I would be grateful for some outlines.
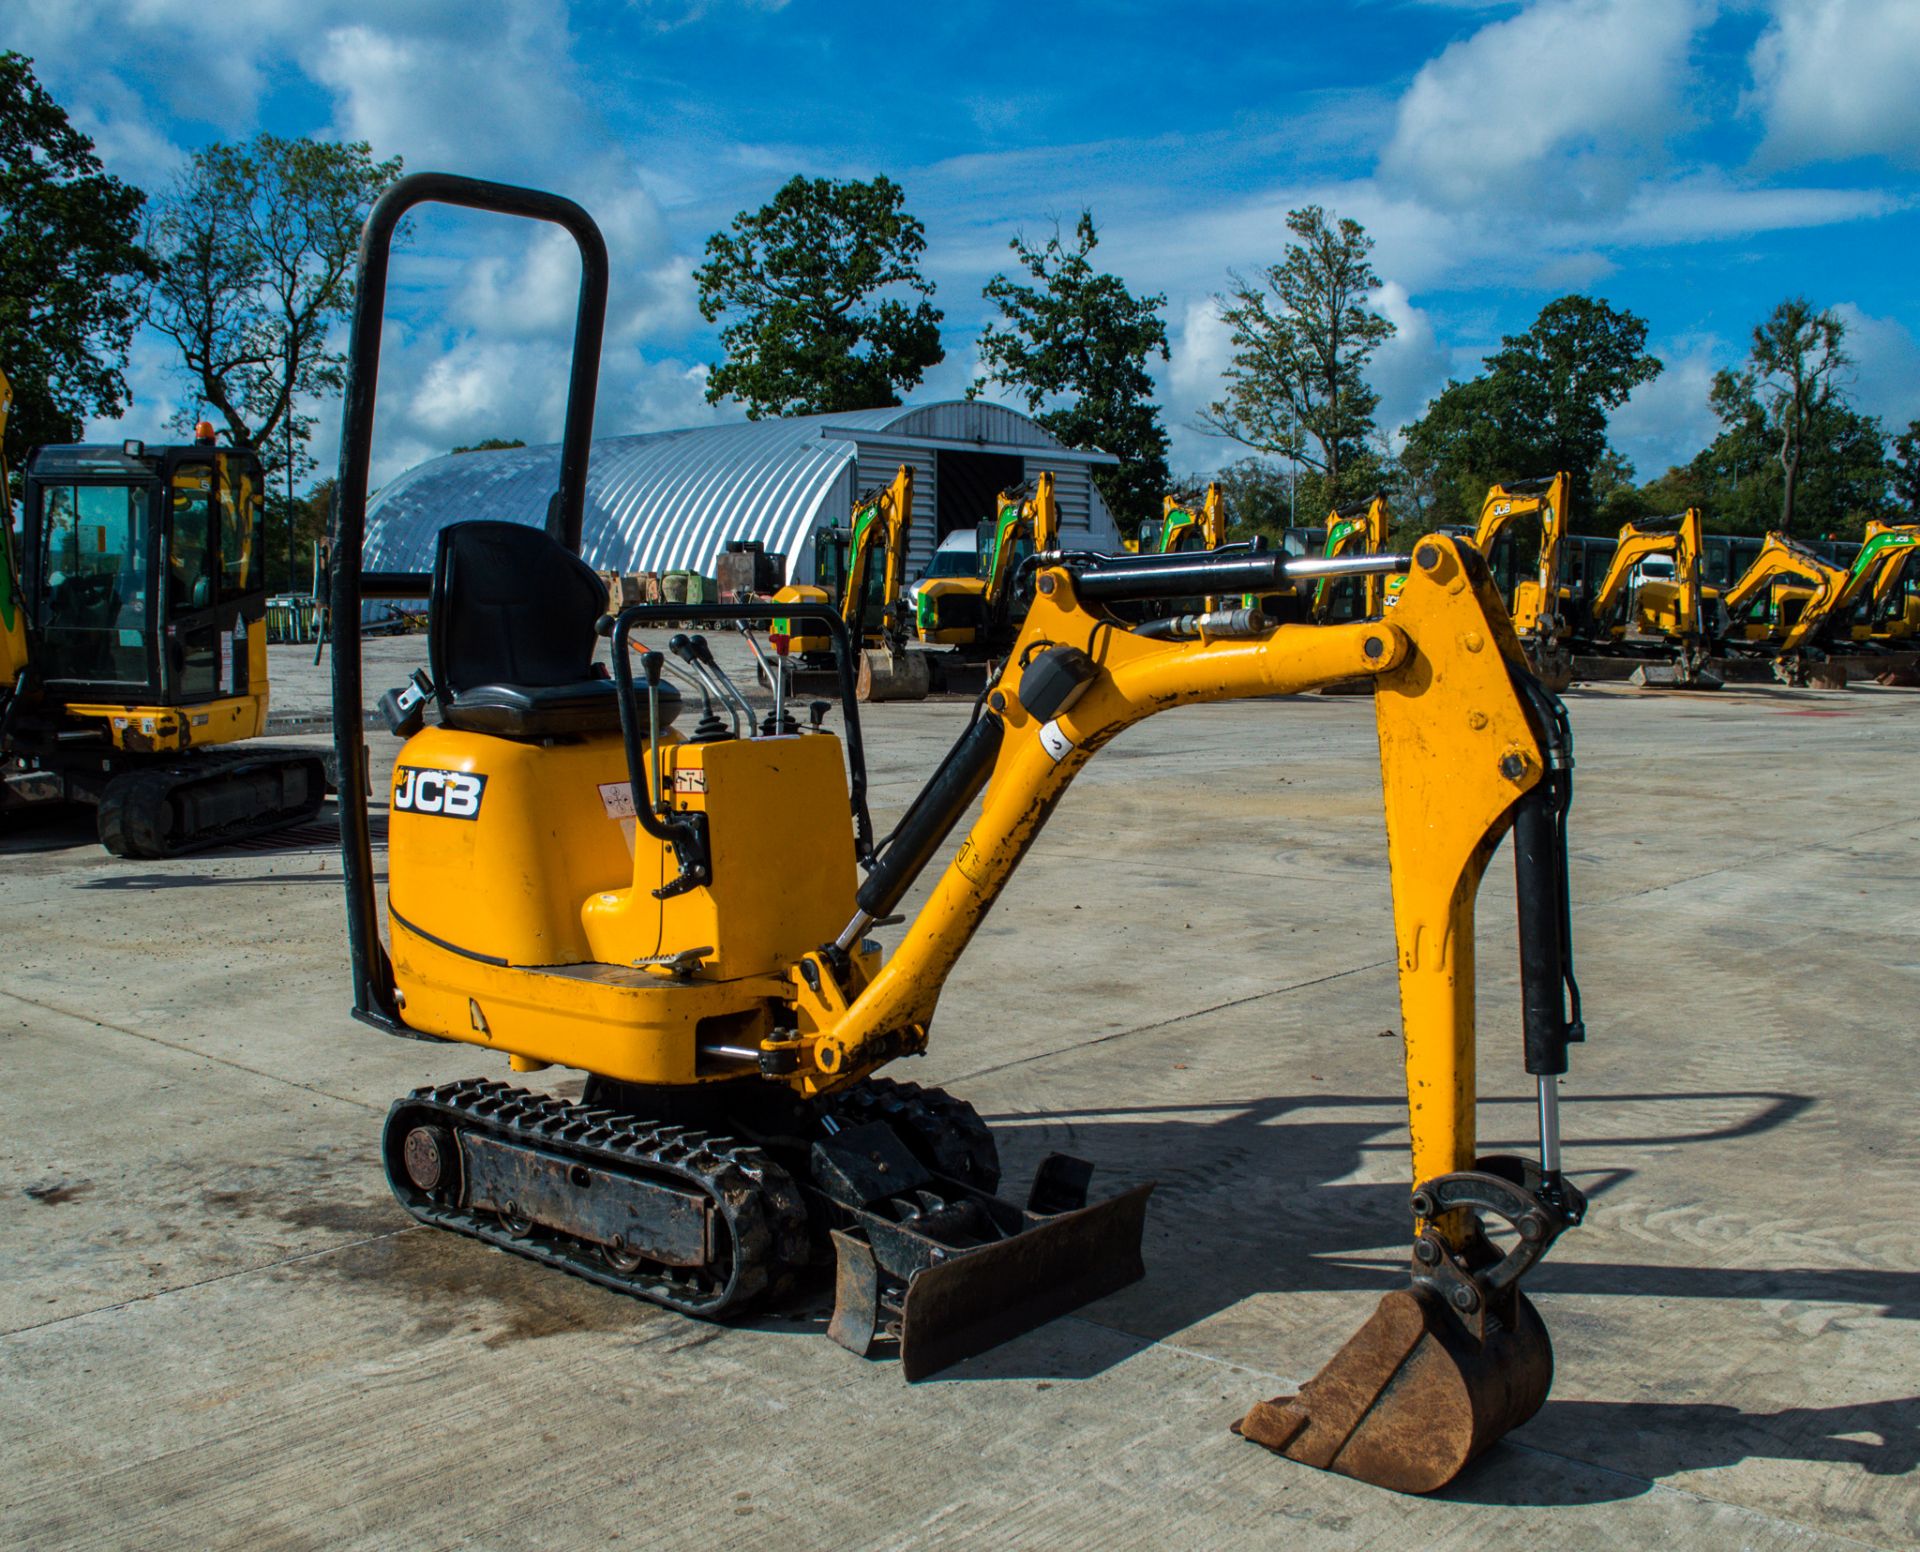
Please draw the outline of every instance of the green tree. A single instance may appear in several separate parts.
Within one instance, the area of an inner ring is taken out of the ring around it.
[[[982,291],[1010,327],[987,326],[977,345],[984,373],[967,391],[971,399],[993,382],[1013,389],[1041,425],[1071,447],[1098,447],[1121,458],[1119,467],[1096,470],[1094,480],[1123,532],[1132,532],[1142,519],[1158,515],[1169,480],[1166,458],[1168,445],[1146,364],[1151,355],[1168,358],[1163,294],[1135,298],[1117,276],[1095,270],[1090,258],[1099,240],[1090,210],[1082,210],[1076,229],[1076,246],[1066,247],[1057,228],[1043,247],[1032,247],[1018,234],[1008,244],[1036,284],[1026,286],[997,273]]]
[[[709,403],[730,395],[744,404],[749,417],[847,411],[893,405],[945,356],[939,337],[940,311],[928,301],[935,288],[919,271],[925,228],[904,209],[904,190],[884,175],[867,182],[795,177],[758,211],[736,214],[730,231],[708,237],[705,263],[695,272],[701,313],[710,322],[731,318],[721,333],[726,359],[712,367],[706,388]]]
[[[284,468],[290,434],[297,464],[313,424],[298,401],[341,389],[346,357],[330,345],[329,334],[352,311],[352,270],[361,228],[372,202],[402,172],[400,158],[376,163],[368,144],[286,140],[264,132],[245,145],[214,144],[196,152],[170,192],[157,201],[149,234],[161,270],[149,298],[148,322],[179,347],[183,372],[197,393],[198,405],[181,413],[185,424],[205,405],[221,420],[235,445],[254,447],[273,470]]]
[[[1797,500],[1810,439],[1808,434],[1826,410],[1844,400],[1840,382],[1851,361],[1843,346],[1845,325],[1832,310],[1816,310],[1804,296],[1781,301],[1768,318],[1754,328],[1748,362],[1740,371],[1723,370],[1716,375],[1711,397],[1724,422],[1754,416],[1773,444],[1781,470],[1779,529],[1792,534]]]
[[[525,447],[525,440],[491,437],[480,440],[476,444],[454,447],[451,452],[456,455],[478,451],[507,450]]]
[[[1260,534],[1277,543],[1281,534],[1293,520],[1293,475],[1286,467],[1258,457],[1247,457],[1224,466],[1211,475],[1196,475],[1182,482],[1182,488],[1201,489],[1211,480],[1219,484],[1228,510],[1230,534],[1237,539]]]
[[[137,241],[144,193],[106,174],[89,138],[78,131],[33,75],[29,59],[15,52],[0,53],[0,367],[9,378],[15,402],[6,435],[7,462],[18,476],[27,447],[77,441],[89,416],[118,416],[130,402],[123,369],[140,308],[135,288],[154,274],[153,262]]]
[[[1781,527],[1785,496],[1785,469],[1779,458],[1776,430],[1755,398],[1740,391],[1737,374],[1722,374],[1711,399],[1724,424],[1721,433],[1682,470],[1666,478],[1678,499],[1665,509],[1691,504],[1701,506],[1718,530],[1757,534]],[[1858,538],[1868,518],[1888,516],[1894,509],[1889,500],[1885,437],[1879,423],[1835,395],[1806,415],[1800,429],[1796,505],[1805,533]]]
[[[1475,522],[1488,484],[1567,470],[1572,480],[1572,509],[1577,518],[1592,519],[1596,510],[1596,481],[1604,498],[1622,481],[1607,442],[1607,419],[1637,387],[1659,375],[1663,364],[1645,350],[1646,322],[1602,300],[1569,294],[1548,303],[1525,333],[1503,337],[1501,350],[1483,359],[1484,374],[1465,383],[1450,381],[1419,419],[1406,428],[1407,456],[1434,488],[1440,521]]]
[[[1365,383],[1365,368],[1376,348],[1395,333],[1394,324],[1367,304],[1381,282],[1368,256],[1374,243],[1357,221],[1330,218],[1321,206],[1309,206],[1288,213],[1287,226],[1294,236],[1281,263],[1257,270],[1251,278],[1230,271],[1233,291],[1216,299],[1222,320],[1231,327],[1234,353],[1224,396],[1199,414],[1202,425],[1262,453],[1283,457],[1324,477],[1326,498],[1336,501],[1350,495],[1346,473],[1373,433],[1378,397]]]
[[[1889,494],[1898,508],[1916,520],[1920,520],[1920,418],[1909,421],[1906,430],[1892,438],[1892,455],[1887,466],[1890,488]]]
[[[368,145],[289,140],[263,133],[245,145],[215,144],[196,152],[170,192],[157,201],[148,236],[161,268],[148,298],[147,322],[175,344],[196,397],[175,418],[186,429],[207,407],[236,445],[254,448],[282,495],[315,466],[307,451],[315,416],[300,406],[336,392],[344,385],[345,356],[332,343],[336,327],[351,315],[353,267],[361,228],[372,202],[402,171],[400,158],[376,162]],[[296,571],[295,535],[288,532],[283,553]]]

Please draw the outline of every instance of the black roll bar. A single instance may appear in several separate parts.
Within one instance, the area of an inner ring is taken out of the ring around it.
[[[364,736],[360,612],[363,596],[428,596],[425,574],[385,573],[362,577],[362,557],[381,338],[392,238],[402,218],[417,205],[435,203],[556,224],[575,238],[582,266],[558,486],[547,515],[547,533],[577,555],[581,544],[587,469],[606,307],[609,268],[604,238],[584,208],[556,194],[444,173],[416,173],[400,179],[375,202],[360,240],[342,426],[340,460],[329,547],[334,737],[339,777],[338,804],[355,1018],[403,1034],[392,974],[378,929],[368,819],[369,767]]]

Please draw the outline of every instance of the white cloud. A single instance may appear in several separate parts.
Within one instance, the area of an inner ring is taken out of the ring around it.
[[[1904,429],[1908,422],[1920,417],[1920,341],[1896,318],[1872,315],[1853,302],[1842,302],[1833,309],[1846,325],[1844,346],[1854,363],[1846,388],[1855,405],[1864,412],[1880,416],[1890,429]]]
[[[1391,435],[1422,413],[1430,399],[1444,387],[1450,364],[1450,352],[1440,344],[1431,316],[1413,303],[1404,286],[1389,280],[1371,300],[1375,308],[1396,325],[1396,334],[1376,350],[1367,375],[1369,383],[1381,398],[1376,420],[1381,429]]]
[[[1702,335],[1682,337],[1654,344],[1652,352],[1663,361],[1664,371],[1652,381],[1640,385],[1609,419],[1609,439],[1632,463],[1641,482],[1658,477],[1670,466],[1686,462],[1718,433],[1720,425],[1707,400],[1714,373],[1740,353],[1715,337]]]
[[[1534,211],[1568,215],[1609,211],[1626,203],[1638,179],[1659,161],[1665,140],[1684,125],[1689,44],[1708,12],[1702,0],[1538,0],[1518,15],[1491,23],[1424,65],[1401,101],[1394,133],[1380,163],[1388,181],[1442,207],[1473,210],[1495,202],[1525,200]]]
[[[1755,85],[1747,101],[1760,112],[1767,128],[1760,159],[1778,165],[1878,155],[1910,165],[1920,163],[1920,7],[1911,0],[1773,0],[1774,19],[1756,42],[1749,59]]]

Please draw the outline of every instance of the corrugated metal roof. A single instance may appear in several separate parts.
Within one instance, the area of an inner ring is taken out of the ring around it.
[[[688,569],[708,572],[728,541],[747,538],[800,561],[809,532],[822,520],[844,522],[861,433],[930,439],[956,446],[1063,447],[1033,420],[1005,406],[978,401],[951,402],[768,420],[594,440],[589,463],[582,554],[596,568],[649,571]],[[369,503],[365,563],[370,570],[430,570],[438,530],[451,523],[478,517],[541,524],[556,483],[560,448],[556,445],[450,455],[419,465],[385,486]]]

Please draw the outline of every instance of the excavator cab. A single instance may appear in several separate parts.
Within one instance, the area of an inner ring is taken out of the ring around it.
[[[324,765],[317,756],[262,750],[237,765],[204,757],[169,766],[209,746],[236,744],[264,733],[269,699],[266,648],[262,470],[252,451],[218,445],[205,423],[193,444],[152,448],[132,439],[121,444],[37,448],[25,470],[22,568],[28,663],[6,715],[4,744],[13,796],[96,802],[103,844],[120,855],[162,855],[311,818],[325,795]]]

